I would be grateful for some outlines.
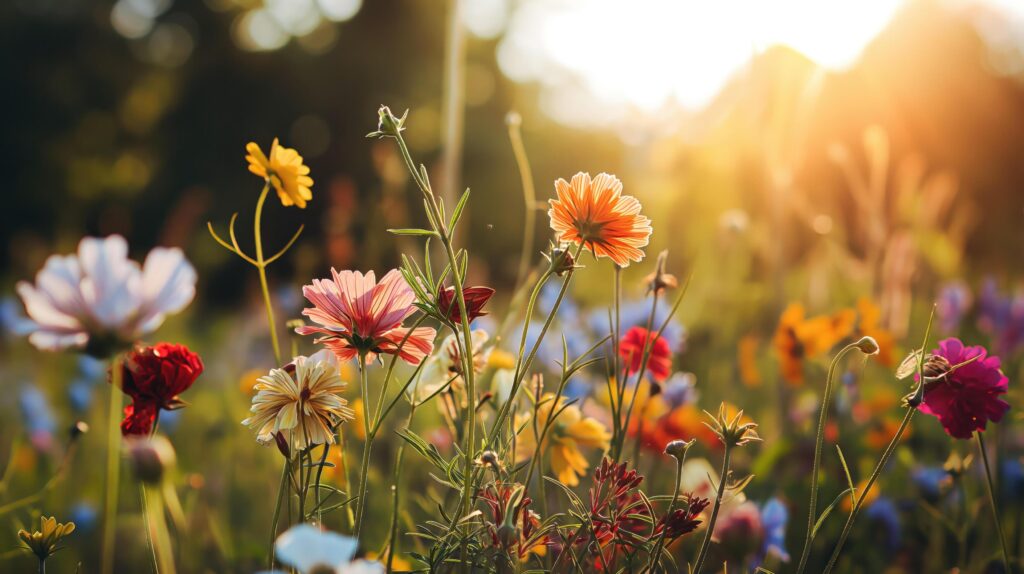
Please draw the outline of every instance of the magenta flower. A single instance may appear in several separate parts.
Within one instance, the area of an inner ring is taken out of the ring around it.
[[[976,359],[950,371],[947,375],[929,383],[925,390],[923,403],[919,407],[920,411],[938,418],[946,432],[954,438],[969,439],[974,431],[983,431],[988,421],[999,422],[1011,406],[997,396],[1007,393],[1008,379],[1000,369],[999,357],[987,356],[987,350],[980,346],[965,347],[959,339],[950,338],[939,342],[939,348],[933,351],[933,355],[941,357],[954,367],[972,359]]]
[[[409,330],[401,326],[402,322],[417,310],[414,305],[415,295],[398,270],[391,270],[377,283],[373,270],[364,275],[357,271],[346,270],[339,273],[332,268],[332,279],[314,279],[312,284],[303,287],[303,294],[315,307],[303,309],[302,314],[321,326],[301,326],[295,330],[300,335],[321,334],[315,341],[323,344],[335,354],[340,361],[345,361],[365,352],[367,363],[375,360],[378,354],[396,354],[411,365],[419,364],[432,350],[436,331],[432,328],[421,327],[414,329],[402,346],[402,342]]]

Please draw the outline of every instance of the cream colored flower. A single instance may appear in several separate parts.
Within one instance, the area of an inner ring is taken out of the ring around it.
[[[333,428],[340,422],[354,419],[355,414],[341,395],[347,385],[341,380],[336,360],[332,354],[325,350],[308,357],[300,356],[284,368],[271,370],[269,374],[259,378],[254,388],[258,392],[253,399],[251,410],[253,414],[241,423],[257,431],[257,441],[265,444],[273,441],[276,433],[282,433],[292,447],[300,450],[315,444],[333,444],[335,440]]]

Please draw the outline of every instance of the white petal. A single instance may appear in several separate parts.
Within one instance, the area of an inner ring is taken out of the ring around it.
[[[380,561],[356,560],[340,567],[336,570],[338,574],[380,574],[386,571],[385,566]]]
[[[138,293],[141,276],[141,272],[137,263],[127,258],[127,244],[123,237],[115,235],[104,239],[92,238],[84,238],[79,245],[79,262],[83,276],[81,287],[82,296],[93,318],[99,325],[114,330],[122,330],[131,318],[135,316],[141,302]]]
[[[356,539],[331,532],[324,532],[313,526],[306,524],[299,524],[280,535],[275,543],[277,558],[283,563],[298,569],[303,574],[307,573],[317,566],[335,567],[348,564],[355,553],[358,545]]]
[[[41,329],[33,332],[29,336],[29,340],[36,348],[46,351],[58,351],[71,348],[83,348],[87,343],[89,338],[88,334],[83,331],[69,333],[65,333]]]
[[[37,289],[32,285],[26,282],[18,282],[17,291],[24,303],[26,311],[30,318],[36,322],[41,329],[83,330],[81,324],[78,319],[59,310],[53,303],[53,297],[48,297],[45,292]]]
[[[190,303],[195,295],[195,287],[197,276],[195,269],[187,260],[181,250],[176,248],[154,248],[147,256],[143,267],[141,288],[142,304],[140,311],[140,330],[144,333],[154,330],[161,324],[166,314],[179,312]]]

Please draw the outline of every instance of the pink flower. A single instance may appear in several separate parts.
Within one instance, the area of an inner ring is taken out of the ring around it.
[[[650,332],[642,327],[632,327],[621,339],[619,345],[619,352],[622,358],[628,361],[630,374],[634,374],[640,370],[643,365],[644,353],[644,346],[648,345],[648,353],[646,369],[647,374],[656,382],[664,381],[671,372],[672,353],[668,342],[655,332]]]
[[[400,345],[410,330],[401,326],[402,322],[417,310],[414,305],[415,295],[398,270],[391,270],[377,283],[373,270],[364,275],[357,271],[346,270],[339,273],[332,268],[333,279],[314,279],[312,285],[303,286],[303,294],[315,307],[303,309],[304,315],[321,326],[301,326],[295,331],[302,335],[317,334],[324,335],[316,339],[316,343],[322,343],[335,354],[340,362],[351,359],[364,352],[368,364],[379,354],[396,354],[411,365],[419,364],[432,350],[436,331],[432,328],[419,327],[412,331],[404,345]]]
[[[35,284],[23,281],[18,283],[17,290],[25,304],[26,312],[35,324],[29,338],[31,343],[41,350],[83,349],[97,356],[105,356],[121,347],[125,347],[159,327],[167,315],[181,310],[190,303],[195,294],[196,272],[178,248],[155,248],[147,256],[143,267],[127,257],[128,245],[123,237],[114,235],[106,238],[82,238],[76,255],[51,255],[36,277]]]
[[[947,375],[929,383],[925,390],[923,403],[919,407],[920,411],[938,418],[946,432],[954,438],[969,439],[974,431],[983,431],[988,421],[999,422],[1011,406],[997,396],[1007,393],[1008,379],[1001,371],[999,357],[987,356],[987,350],[980,346],[965,347],[959,339],[949,338],[939,342],[939,348],[931,353],[945,359],[952,367],[974,358],[978,358],[951,371]]]

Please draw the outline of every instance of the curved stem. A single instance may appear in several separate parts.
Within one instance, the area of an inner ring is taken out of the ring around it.
[[[121,387],[122,367],[122,358],[118,356],[111,361],[111,373],[110,398],[108,416],[108,430],[106,472],[106,485],[102,542],[101,574],[111,574],[113,570],[113,563],[115,551],[116,521],[119,487],[120,457],[120,443],[121,439],[120,424],[121,408],[123,403]]]
[[[286,497],[287,488],[289,476],[289,468],[290,462],[287,458],[283,463],[282,473],[273,516],[268,551],[268,570],[272,570],[275,559],[275,544],[281,511],[282,502]]]
[[[710,545],[711,539],[720,509],[727,481],[731,452],[730,444],[726,444],[724,452],[722,469],[715,503],[702,544],[695,563],[693,574],[700,574]]]
[[[836,563],[847,538],[869,492],[894,451],[917,409],[909,406],[905,416],[893,437],[854,504],[845,524],[837,544],[823,574],[827,574],[832,570]]]
[[[520,126],[519,122],[509,122],[509,135],[516,163],[520,174],[523,191],[523,198],[525,206],[525,217],[523,233],[523,246],[521,251],[517,274],[516,289],[518,290],[525,280],[529,270],[535,236],[535,229],[537,204],[532,172],[522,139]]]
[[[270,188],[269,180],[264,186],[257,203],[254,218],[254,234],[257,269],[259,273],[261,287],[265,304],[269,329],[276,363],[279,365],[283,362],[276,330],[276,324],[266,273],[266,266],[268,262],[264,260],[261,233],[261,221],[263,207]]]
[[[1005,571],[1009,574],[1013,572],[1010,565],[1011,563],[1003,529],[999,517],[998,507],[996,503],[994,491],[992,474],[982,432],[977,430],[975,434],[979,450],[981,454],[985,472],[987,493],[990,505],[993,515],[993,519],[999,538]]]
[[[823,446],[824,434],[832,392],[834,378],[836,369],[841,359],[850,351],[857,348],[857,344],[849,344],[837,353],[830,365],[820,409],[815,446],[815,451],[812,468],[810,498],[808,514],[808,522],[803,549],[796,574],[802,574],[806,566],[812,542],[814,525],[817,519],[817,505],[821,454]]]

